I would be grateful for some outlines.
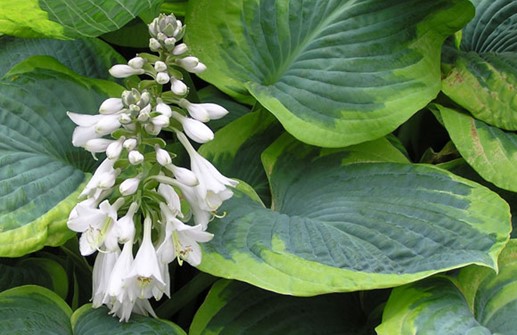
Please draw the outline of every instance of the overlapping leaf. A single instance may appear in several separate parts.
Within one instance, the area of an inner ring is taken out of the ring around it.
[[[367,334],[366,318],[359,305],[359,301],[353,295],[337,294],[306,298],[279,295],[259,289],[241,282],[235,282],[220,280],[210,291],[205,301],[196,314],[190,329],[189,335],[209,334],[225,334],[229,335],[240,334],[246,335],[261,334],[277,335],[306,334],[331,334],[354,335]]]
[[[457,149],[469,164],[486,180],[503,189],[517,192],[517,135],[512,132],[505,131],[453,109],[435,105],[439,111],[445,127],[449,133]]]
[[[110,46],[98,39],[83,39],[71,41],[63,41],[47,39],[22,39],[5,36],[0,38],[0,77],[4,75],[11,68],[18,63],[31,56],[38,55],[46,55],[52,57],[78,74],[89,77],[94,78],[108,79],[109,75],[108,70],[113,64],[124,62],[123,58],[110,47]]]
[[[119,335],[142,334],[155,335],[187,335],[179,326],[169,321],[135,314],[133,314],[128,322],[122,322],[108,314],[108,309],[104,308],[92,309],[90,304],[83,306],[74,312],[71,319],[74,335],[110,335],[114,334]]]
[[[517,117],[515,111],[517,107],[516,91],[517,83],[517,2],[510,0],[473,0],[476,7],[476,17],[464,28],[460,49],[457,53],[451,69],[443,83],[443,92],[479,119],[491,125],[508,130],[517,130]]]
[[[515,315],[517,308],[517,296],[515,288],[517,284],[517,260],[516,256],[517,244],[512,240],[499,258],[499,274],[489,269],[472,266],[461,270],[458,277],[441,277],[429,279],[421,282],[394,289],[385,309],[382,323],[376,330],[381,335],[401,334],[448,334],[453,335],[476,334],[513,334],[517,326]]]
[[[91,171],[94,162],[86,151],[71,146],[71,136],[75,125],[65,116],[68,110],[80,113],[89,114],[96,113],[104,95],[87,85],[61,73],[42,70],[38,73],[21,74],[6,79],[0,83],[0,255],[10,257],[23,255],[47,245],[58,245],[70,237],[71,233],[66,226],[66,220],[71,209],[76,203],[78,194],[86,177],[84,171]]]
[[[323,152],[319,155],[316,149],[282,138],[267,150],[263,158],[270,181],[273,197],[272,209],[268,209],[239,192],[220,209],[227,215],[209,225],[215,239],[205,245],[201,269],[217,276],[237,279],[277,292],[298,295],[314,295],[328,292],[345,291],[390,287],[413,281],[442,271],[475,263],[491,267],[496,266],[496,257],[508,239],[511,228],[508,205],[494,193],[479,185],[434,167],[404,163],[405,157],[387,142],[365,147],[358,145],[352,149]],[[373,146],[377,151],[369,155]]]
[[[0,14],[0,33],[10,35],[22,37],[47,37],[59,39],[69,39],[81,37],[95,37],[105,33],[119,29],[142,12],[150,10],[155,11],[162,0],[127,1],[107,0],[101,2],[90,0],[77,0],[73,1],[61,0],[34,0],[20,1],[0,0],[1,9]]]
[[[423,0],[308,1],[241,0],[237,1],[195,0],[190,2],[187,19],[189,44],[197,56],[208,65],[208,71],[201,76],[234,97],[250,102],[250,94],[279,119],[288,132],[304,142],[321,146],[338,147],[376,139],[392,131],[436,96],[440,89],[440,54],[441,45],[446,36],[461,28],[473,15],[472,5],[468,1],[454,0],[427,1]]]

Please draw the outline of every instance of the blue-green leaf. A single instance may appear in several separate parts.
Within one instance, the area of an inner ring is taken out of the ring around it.
[[[236,98],[249,102],[255,99],[276,116],[289,133],[304,142],[321,146],[340,147],[379,138],[391,132],[434,98],[440,90],[440,51],[443,40],[460,28],[473,17],[473,8],[468,0],[424,0],[304,1],[243,0],[229,2],[218,0],[190,0],[187,16],[187,40],[193,51],[209,68],[201,77]]]

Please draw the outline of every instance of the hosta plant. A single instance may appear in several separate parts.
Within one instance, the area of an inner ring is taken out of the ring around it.
[[[105,334],[513,334],[515,327],[515,243],[512,239],[512,214],[516,207],[517,125],[517,3],[510,0],[412,0],[308,1],[238,0],[56,1],[3,2],[0,11],[0,177],[0,333]]]

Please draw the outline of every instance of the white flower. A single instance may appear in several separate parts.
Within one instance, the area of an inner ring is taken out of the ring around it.
[[[75,231],[82,232],[80,239],[80,250],[82,255],[89,255],[98,250],[106,238],[112,238],[106,235],[112,233],[109,228],[117,219],[117,212],[124,200],[120,198],[112,205],[109,204],[108,200],[104,200],[99,206],[99,209],[86,207],[76,207],[76,217],[69,217],[67,224],[70,229]]]
[[[173,173],[175,177],[179,182],[188,186],[195,186],[199,184],[199,182],[195,174],[191,171],[185,168],[175,166],[175,165],[171,163],[167,165],[164,166]]]
[[[188,51],[188,48],[186,44],[185,43],[181,43],[181,44],[176,45],[172,51],[172,54],[176,56],[183,54]]]
[[[142,242],[133,262],[131,269],[125,280],[128,286],[128,293],[131,300],[138,298],[143,299],[147,299],[154,295],[156,301],[160,299],[165,289],[165,283],[162,277],[156,251],[152,243],[151,236],[152,220],[148,217],[144,218],[143,230],[144,230]]]
[[[155,126],[160,128],[164,128],[168,126],[169,126],[170,120],[169,122],[169,117],[160,114],[156,116],[151,119],[151,123]]]
[[[149,43],[149,48],[151,51],[158,52],[162,47],[159,41],[155,38],[150,38]]]
[[[124,196],[128,196],[134,194],[138,189],[138,187],[140,182],[140,178],[136,177],[132,178],[129,178],[125,180],[120,184],[119,189],[120,193]]]
[[[168,207],[174,216],[184,217],[181,211],[181,203],[180,199],[178,195],[172,186],[168,185],[169,184],[160,183],[158,187],[158,192],[165,200]]]
[[[97,255],[95,261],[93,268],[92,293],[92,304],[94,308],[98,307],[102,304],[109,286],[111,274],[120,253],[120,249],[113,252],[102,252]]]
[[[172,161],[171,157],[167,151],[159,147],[159,145],[155,145],[156,159],[159,164],[163,166],[166,166],[172,163]]]
[[[123,148],[123,144],[125,141],[125,137],[122,137],[117,140],[110,143],[106,149],[106,155],[108,159],[112,160],[116,160],[119,158]]]
[[[187,94],[188,92],[188,86],[181,81],[173,77],[171,79],[171,91],[175,94],[179,96],[183,96]]]
[[[208,208],[206,201],[202,197],[196,190],[197,187],[192,187],[185,185],[179,184],[178,187],[180,189],[182,194],[189,204],[190,211],[194,219],[195,224],[203,226],[203,230],[207,230],[208,223],[213,219],[212,209]]]
[[[180,122],[183,127],[183,129],[189,138],[193,140],[198,143],[205,143],[211,141],[214,137],[214,135],[210,128],[203,123],[197,120],[190,118],[184,116],[176,112],[172,112],[172,117]]]
[[[178,132],[177,135],[179,140],[183,145],[187,151],[190,157],[191,169],[199,180],[199,185],[194,188],[205,202],[210,210],[216,210],[221,205],[223,201],[229,199],[234,193],[227,187],[234,187],[239,183],[224,176],[207,160],[198,153],[192,146],[188,140],[183,134]]]
[[[156,61],[154,65],[154,69],[158,72],[163,72],[167,70],[167,64],[161,61]]]
[[[134,305],[134,299],[132,302],[129,297],[125,283],[125,279],[130,272],[133,261],[133,256],[132,249],[133,241],[131,240],[124,243],[123,249],[114,265],[113,265],[104,297],[102,302],[107,304],[111,309],[111,313],[119,316],[120,320],[127,321],[129,318]]]
[[[99,109],[99,113],[102,114],[114,114],[120,112],[124,107],[123,103],[121,98],[108,98],[100,105]]]
[[[144,58],[140,57],[137,56],[128,61],[128,65],[134,69],[142,69],[142,68],[146,62]]]
[[[113,66],[113,67],[109,69],[109,72],[113,77],[118,78],[125,78],[134,75],[139,75],[144,73],[146,72],[142,69],[134,68],[128,65],[118,64]]]
[[[96,139],[91,139],[86,142],[84,148],[88,151],[92,153],[96,153],[105,152],[109,146],[111,144],[115,142],[116,141],[112,140],[101,138],[94,138]]]
[[[85,187],[81,193],[80,197],[88,196],[86,197],[93,197],[97,199],[99,198],[100,193],[99,189],[106,189],[112,182],[114,183],[119,171],[113,168],[114,161],[109,159],[105,159],[97,168],[94,174]]]
[[[189,56],[176,60],[177,65],[178,65],[183,68],[187,71],[193,73],[199,73],[205,70],[206,66],[200,62],[198,58],[193,56]]]
[[[161,101],[159,101],[156,106],[155,108],[156,112],[160,113],[160,114],[165,116],[169,118],[172,116],[172,112],[171,107]]]
[[[129,151],[131,151],[135,149],[138,143],[136,139],[134,138],[129,138],[123,142],[123,148],[124,148]]]
[[[180,99],[178,105],[186,109],[193,118],[198,120],[204,122],[215,119],[219,119],[223,117],[229,113],[224,107],[213,103],[192,103],[185,99]]]
[[[155,79],[158,84],[162,85],[167,84],[170,80],[170,76],[165,72],[158,72]]]
[[[140,164],[144,161],[144,157],[139,151],[135,150],[131,150],[128,155],[128,159],[129,161],[132,165],[136,165]]]
[[[193,266],[199,265],[201,261],[201,250],[198,242],[208,242],[213,238],[213,234],[206,232],[201,225],[191,226],[185,224],[169,213],[168,212],[168,208],[162,203],[160,207],[165,220],[166,220],[166,231],[164,240],[158,249],[162,262],[170,262],[175,258],[177,258],[181,266],[183,259]]]
[[[134,217],[139,207],[137,202],[132,202],[126,214],[115,222],[114,226],[115,232],[119,243],[125,243],[130,240],[134,239],[135,232]]]

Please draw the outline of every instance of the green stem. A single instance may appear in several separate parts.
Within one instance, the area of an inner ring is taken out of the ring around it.
[[[195,277],[173,294],[170,299],[166,301],[155,310],[158,317],[166,319],[169,319],[194,299],[201,293],[211,286],[211,285],[220,278],[201,272],[195,276]]]

